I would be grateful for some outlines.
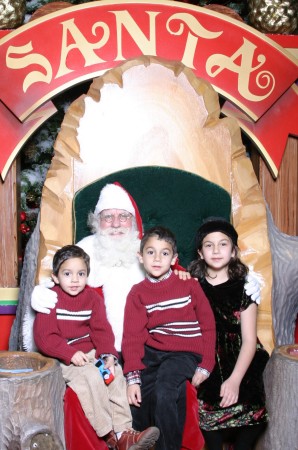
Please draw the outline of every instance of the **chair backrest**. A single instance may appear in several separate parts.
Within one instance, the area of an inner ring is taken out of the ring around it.
[[[175,234],[177,239],[180,264],[185,267],[196,257],[194,238],[197,229],[205,218],[209,216],[220,216],[230,220],[231,210],[231,199],[230,194],[216,184],[210,182],[199,176],[189,172],[172,168],[156,166],[149,166],[145,167],[137,167],[116,172],[97,180],[78,191],[74,197],[73,205],[74,223],[74,243],[90,234],[87,224],[87,218],[90,211],[94,211],[101,189],[108,183],[119,182],[134,198],[138,206],[142,218],[144,230],[156,225],[162,225],[171,229]]]

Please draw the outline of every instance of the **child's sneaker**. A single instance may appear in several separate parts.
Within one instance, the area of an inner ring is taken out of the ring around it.
[[[118,446],[118,450],[149,450],[155,443],[158,440],[160,433],[159,429],[156,427],[150,427],[141,432],[136,431],[132,429],[128,429],[123,432],[117,444]]]
[[[110,449],[114,449],[114,450],[118,449],[117,445],[117,439],[116,435],[112,429],[104,438],[104,439],[106,443],[108,448]]]

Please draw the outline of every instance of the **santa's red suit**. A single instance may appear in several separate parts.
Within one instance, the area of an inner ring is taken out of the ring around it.
[[[144,279],[144,272],[136,256],[139,246],[139,238],[142,232],[140,215],[133,199],[119,184],[104,186],[95,209],[96,214],[105,209],[123,209],[132,213],[135,217],[138,228],[138,235],[132,244],[135,257],[127,261],[118,261],[115,265],[105,264],[98,254],[97,235],[91,235],[76,243],[90,255],[90,274],[88,278],[88,284],[100,292],[104,297],[108,319],[115,335],[115,346],[117,351],[121,352],[121,344],[122,338],[124,309],[127,296],[132,286]],[[64,401],[66,450],[108,450],[105,442],[98,437],[86,418],[76,395],[71,388],[67,388]],[[187,413],[182,446],[183,450],[198,450],[202,449],[204,441],[198,425],[198,405],[195,388],[189,383],[187,390]]]

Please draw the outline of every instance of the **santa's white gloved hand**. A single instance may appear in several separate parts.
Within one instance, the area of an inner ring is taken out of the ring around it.
[[[251,267],[249,267],[249,272],[247,276],[246,277],[246,281],[244,286],[246,294],[251,297],[253,301],[254,301],[258,304],[260,304],[261,300],[261,287],[264,283],[262,276],[253,271]]]
[[[57,300],[57,293],[49,289],[54,286],[54,282],[50,279],[45,279],[41,284],[34,287],[31,297],[31,306],[35,311],[43,313],[49,314],[51,310],[55,307]]]

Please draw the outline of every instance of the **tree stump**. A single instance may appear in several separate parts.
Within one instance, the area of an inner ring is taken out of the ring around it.
[[[262,450],[298,450],[298,412],[297,408],[298,402],[298,344],[294,345],[288,345],[277,347],[273,352],[264,372],[264,380],[266,396],[266,403],[269,416],[269,423],[263,438]]]
[[[0,430],[0,450],[30,450],[34,448],[41,450],[64,450],[64,434],[63,399],[65,388],[65,384],[58,361],[54,359],[45,357],[37,353],[23,352],[0,352],[0,407],[1,411]]]

